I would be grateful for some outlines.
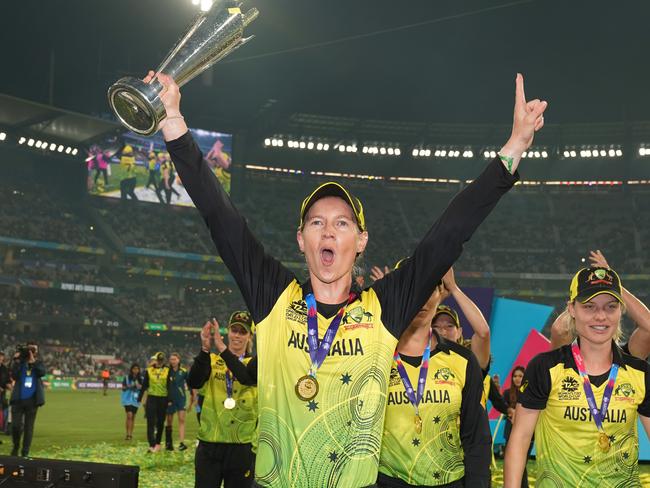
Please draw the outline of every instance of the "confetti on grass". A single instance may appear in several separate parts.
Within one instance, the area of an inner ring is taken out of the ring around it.
[[[139,443],[127,446],[120,446],[104,443],[80,447],[60,447],[54,446],[34,452],[33,455],[39,457],[94,462],[140,466],[139,488],[167,488],[171,486],[179,487],[190,487],[194,485],[194,447],[188,446],[188,450],[182,452],[176,451],[168,452],[163,450],[157,453],[148,453],[146,443]]]

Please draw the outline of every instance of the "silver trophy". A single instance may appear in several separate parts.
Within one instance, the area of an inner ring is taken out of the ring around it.
[[[209,11],[200,14],[155,72],[169,74],[180,87],[250,40],[253,36],[244,39],[243,30],[260,14],[255,7],[242,14],[240,3],[226,0],[216,0]],[[124,77],[113,84],[108,91],[109,105],[122,124],[133,132],[146,136],[150,136],[157,132],[160,122],[167,116],[159,95],[164,87],[154,78],[150,84],[133,77]]]

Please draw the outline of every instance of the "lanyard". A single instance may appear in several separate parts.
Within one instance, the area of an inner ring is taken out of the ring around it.
[[[586,372],[586,368],[576,339],[571,346],[572,353],[579,373],[583,381],[583,386],[588,405],[597,428],[600,433],[604,434],[603,420],[607,412],[616,380],[619,368],[619,364],[613,363],[610,372],[607,385],[604,392],[602,403],[600,409],[598,408],[589,378]]]
[[[417,388],[417,394],[414,390],[397,349],[394,354],[394,360],[396,363],[398,372],[401,378],[409,400],[415,409],[416,416],[419,415],[419,404],[423,396],[424,392],[429,365],[432,333],[430,328],[428,342],[423,354],[421,366],[420,365],[419,378]]]
[[[233,378],[229,369],[227,369],[225,375],[225,381],[227,394],[227,398],[232,398],[233,388]],[[239,362],[243,361],[245,354],[241,354],[243,355],[239,356]]]
[[[317,371],[324,361],[331,347],[338,330],[346,308],[351,303],[357,298],[356,293],[351,292],[347,302],[338,312],[336,316],[330,324],[320,344],[318,338],[318,322],[316,301],[313,293],[308,294],[305,298],[308,308],[308,315],[307,319],[308,331],[307,340],[309,347],[309,352],[311,361],[311,365],[309,375],[315,377]]]

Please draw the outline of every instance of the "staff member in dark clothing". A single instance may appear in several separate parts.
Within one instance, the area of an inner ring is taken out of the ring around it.
[[[11,371],[11,377],[15,383],[12,393],[11,400],[13,448],[10,455],[17,456],[19,451],[22,436],[22,446],[21,455],[27,458],[31,445],[37,411],[45,402],[44,389],[41,378],[46,375],[46,369],[42,362],[37,359],[38,353],[38,346],[30,343],[25,346],[21,346],[14,356]]]
[[[170,403],[170,368],[164,364],[165,360],[165,354],[161,352],[157,352],[152,358],[155,362],[145,370],[143,382],[138,398],[140,404],[146,391],[147,397],[145,405],[145,413],[147,421],[147,436],[149,444],[149,452],[159,452],[161,449],[161,443],[167,408]]]
[[[161,97],[168,116],[162,123],[163,134],[183,184],[206,223],[220,255],[234,277],[255,322],[257,334],[259,406],[259,441],[255,469],[256,484],[272,487],[307,486],[356,488],[373,484],[376,479],[392,357],[399,338],[434,291],[435,286],[460,255],[464,244],[516,180],[515,172],[523,152],[531,145],[535,130],[542,127],[546,102],[525,102],[522,76],[517,76],[517,97],[512,137],[492,163],[456,197],[420,243],[404,266],[363,290],[353,287],[352,273],[356,259],[366,248],[368,236],[363,205],[347,189],[335,182],[324,183],[304,199],[299,212],[297,240],[308,267],[310,281],[301,284],[293,273],[264,251],[203,158],[180,113],[180,91],[169,75],[157,74],[164,87]],[[153,79],[153,71],[144,81]]]
[[[228,331],[229,344],[226,348],[219,331],[219,324],[214,320],[204,325],[201,335],[201,350],[190,370],[188,382],[191,387],[197,389],[202,388],[205,396],[202,407],[201,420],[198,437],[199,441],[195,456],[195,488],[210,488],[224,484],[224,488],[243,488],[252,486],[255,458],[252,447],[257,427],[257,390],[246,368],[254,361],[249,355],[252,342],[252,320],[249,312],[237,311],[230,316]],[[219,354],[210,353],[212,336]],[[209,333],[214,326],[214,334]]]

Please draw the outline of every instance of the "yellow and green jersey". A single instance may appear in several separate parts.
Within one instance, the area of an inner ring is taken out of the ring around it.
[[[464,478],[466,474],[465,452],[473,464],[467,467],[468,474],[464,485],[474,487],[489,486],[490,434],[486,411],[481,407],[482,375],[476,359],[467,348],[440,338],[436,334],[438,342],[431,354],[424,392],[418,410],[422,423],[421,433],[416,431],[415,424],[415,410],[409,399],[395,363],[393,363],[390,375],[386,415],[379,467],[380,481],[393,486],[387,478],[395,479],[411,485],[434,486],[447,484]],[[413,358],[400,355],[413,388],[417,390],[422,357]]]
[[[204,397],[201,414],[201,419],[198,437],[202,441],[217,443],[235,443],[239,444],[252,443],[257,428],[257,388],[253,386],[244,386],[234,376],[233,380],[233,393],[232,398],[236,401],[235,408],[229,410],[224,407],[224,401],[227,397],[226,382],[226,372],[228,368],[223,358],[216,354],[210,354],[208,359],[206,353],[201,353],[207,357],[198,360],[210,360],[210,376],[201,389],[201,393]],[[244,358],[243,362],[248,363],[252,358]]]
[[[149,396],[164,397],[169,397],[169,385],[170,381],[169,374],[170,370],[168,366],[159,367],[151,366],[145,370],[143,385],[141,396],[146,391],[148,391]]]
[[[259,362],[258,381],[260,400],[260,432],[256,462],[256,481],[264,486],[327,487],[331,486],[356,487],[371,485],[376,480],[392,354],[397,342],[381,321],[381,306],[374,289],[364,291],[358,300],[348,306],[337,335],[325,360],[317,374],[320,392],[312,401],[302,401],[295,393],[296,382],[310,370],[307,339],[307,309],[303,296],[303,288],[294,280],[281,295],[267,317],[257,323],[257,346]],[[323,336],[331,321],[319,314],[319,337]]]
[[[130,177],[134,176],[134,173],[136,162],[133,149],[130,145],[126,145],[122,151],[120,159],[120,164],[122,168],[126,171],[126,177]]]
[[[377,476],[384,418],[393,352],[399,337],[429,298],[436,284],[461,254],[463,244],[516,181],[497,158],[457,196],[403,265],[362,292],[354,302],[335,305],[318,303],[318,333],[321,338],[341,306],[346,306],[345,313],[328,355],[317,373],[319,392],[312,400],[302,401],[295,393],[296,382],[309,371],[311,363],[307,341],[307,309],[304,297],[312,291],[310,282],[300,284],[292,272],[266,253],[234,206],[189,133],[166,144],[185,187],[209,229],[220,256],[232,274],[257,326],[259,433],[255,472],[257,484],[266,487],[328,488],[333,487],[357,488],[374,484]]]
[[[541,410],[535,429],[537,488],[582,488],[597,486],[601,488],[640,487],[638,467],[638,439],[637,424],[638,414],[650,417],[650,407],[648,363],[624,354],[614,343],[614,362],[620,365],[609,407],[603,422],[605,433],[610,437],[611,447],[607,453],[598,448],[598,431],[589,410],[582,383],[573,358],[570,345],[536,356],[527,367],[518,402],[527,408]],[[589,376],[596,401],[600,407],[609,373],[597,377]]]

